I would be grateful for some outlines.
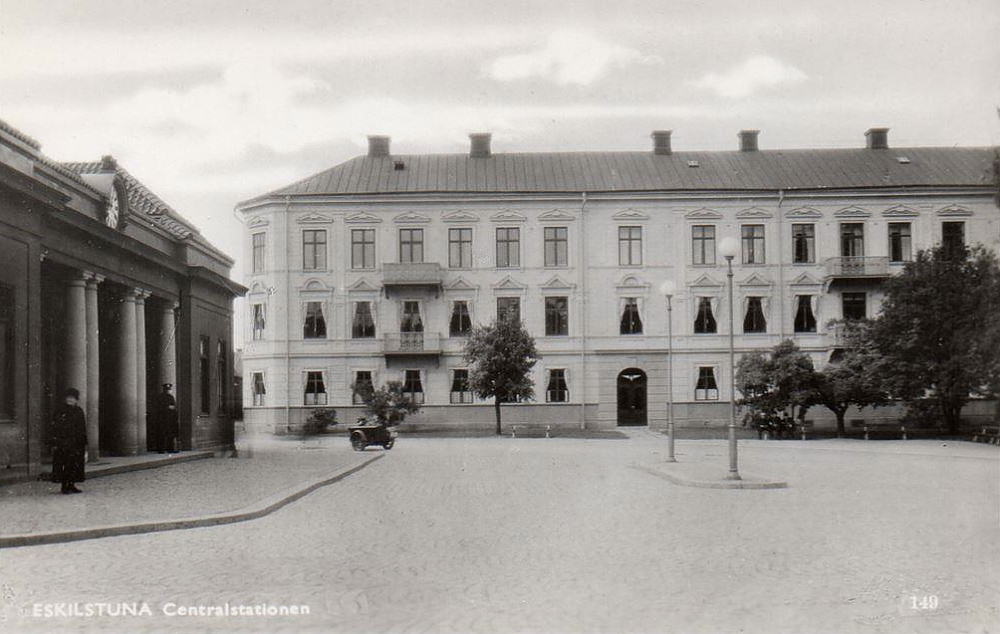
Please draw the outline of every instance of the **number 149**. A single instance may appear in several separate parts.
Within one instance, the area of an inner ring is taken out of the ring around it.
[[[918,610],[933,610],[937,609],[939,602],[937,595],[927,595],[920,597],[913,595],[911,598],[911,609]]]

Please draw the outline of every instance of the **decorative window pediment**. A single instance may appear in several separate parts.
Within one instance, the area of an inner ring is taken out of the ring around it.
[[[498,290],[511,290],[522,291],[527,287],[522,283],[509,276],[507,276],[494,285],[493,284],[493,289]]]
[[[823,282],[817,279],[808,273],[803,273],[789,283],[792,286],[822,286]]]
[[[379,287],[373,284],[363,277],[353,284],[347,287],[348,292],[379,292]]]
[[[328,293],[331,289],[325,282],[317,278],[313,278],[308,280],[302,285],[297,288],[301,291],[308,292],[324,292]]]
[[[378,223],[383,222],[381,218],[373,214],[366,212],[358,212],[345,218],[345,223],[352,224],[357,224]]]
[[[430,222],[430,218],[426,216],[412,212],[405,212],[407,213],[399,214],[392,219],[396,223],[404,223],[409,224],[426,223]]]
[[[722,282],[716,280],[711,276],[707,274],[703,274],[695,280],[687,284],[691,288],[702,288],[717,289],[723,286]]]
[[[268,220],[261,216],[255,216],[247,221],[246,226],[249,228],[254,228],[263,227],[269,225],[269,220]]]
[[[616,286],[616,291],[623,293],[644,294],[648,292],[650,285],[642,280],[638,277],[633,275],[627,275]]]
[[[834,215],[839,218],[866,218],[872,215],[868,211],[856,206],[850,206],[837,211]]]
[[[698,220],[716,220],[724,218],[722,214],[714,210],[706,208],[701,208],[689,212],[685,214],[685,219]]]
[[[738,283],[741,288],[746,287],[769,288],[773,285],[771,281],[758,274],[754,274],[746,279]]]
[[[575,216],[561,209],[553,209],[543,213],[538,216],[538,219],[544,221],[570,221],[575,220]]]
[[[649,218],[647,213],[631,208],[616,212],[612,217],[615,220],[637,221],[642,220],[648,220]]]
[[[553,277],[543,284],[542,284],[541,288],[546,289],[570,289],[575,288],[575,284],[567,282],[557,275]]]
[[[477,222],[481,219],[478,215],[464,210],[459,210],[442,215],[442,222],[453,223],[459,222],[462,223],[472,223]]]
[[[969,216],[973,215],[973,211],[960,205],[953,204],[942,208],[937,211],[937,215],[942,216]]]
[[[503,210],[491,216],[490,220],[494,222],[524,222],[528,219],[523,214],[510,210]]]
[[[444,285],[445,290],[456,291],[471,291],[478,290],[478,287],[472,284],[463,277],[460,277]]]
[[[769,211],[765,209],[757,207],[753,207],[739,211],[736,215],[737,218],[745,219],[749,218],[753,219],[762,218],[770,218],[774,215]]]
[[[902,205],[898,205],[882,211],[882,216],[887,217],[915,217],[919,215],[917,211],[909,207]]]
[[[267,295],[267,287],[259,281],[254,281],[250,286],[247,293],[248,296],[257,295]]]
[[[823,215],[821,211],[811,207],[801,207],[788,211],[785,215],[786,218],[797,219],[814,219],[821,218]]]
[[[296,222],[300,224],[329,224],[333,223],[333,218],[319,213],[310,213],[297,217]]]

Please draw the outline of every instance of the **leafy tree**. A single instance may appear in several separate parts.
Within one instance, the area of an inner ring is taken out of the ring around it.
[[[862,321],[843,322],[846,346],[837,352],[833,359],[815,375],[812,390],[812,403],[826,407],[836,416],[838,438],[845,435],[845,416],[850,407],[878,407],[888,402],[884,378],[888,373],[885,362],[872,345],[870,335],[871,324]]]
[[[766,415],[773,415],[791,408],[793,415],[798,407],[800,419],[812,403],[814,394],[815,372],[812,361],[808,355],[800,351],[791,340],[785,340],[774,347],[769,358],[758,352],[743,355],[737,365],[736,384],[742,395],[740,403]]]
[[[306,419],[302,428],[302,435],[308,436],[320,434],[325,432],[328,426],[337,424],[337,413],[335,408],[314,408]]]
[[[357,390],[366,406],[366,411],[380,422],[387,426],[395,426],[401,424],[408,414],[419,412],[420,408],[404,391],[402,382],[397,381],[390,381],[376,389],[369,383],[355,385],[351,388]]]
[[[534,394],[530,373],[540,355],[537,351],[534,340],[514,314],[503,313],[488,326],[477,326],[473,328],[465,347],[465,359],[471,366],[469,380],[470,388],[481,399],[493,398],[494,402],[497,435],[501,435],[501,403],[533,400]]]
[[[905,401],[915,410],[929,409],[941,417],[952,434],[959,431],[961,410],[972,395],[988,395],[1000,389],[1000,330],[996,323],[1000,308],[1000,273],[996,255],[980,246],[955,252],[939,247],[918,252],[914,260],[906,265],[902,273],[888,280],[885,287],[886,297],[871,334],[872,345],[884,358],[891,371],[887,373],[891,394]]]

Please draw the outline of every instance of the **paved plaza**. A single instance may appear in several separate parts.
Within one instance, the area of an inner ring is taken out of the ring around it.
[[[741,442],[741,467],[747,472],[788,481],[789,489],[754,491],[716,490],[678,486],[636,467],[662,462],[667,448],[663,436],[642,431],[625,440],[471,438],[404,438],[383,459],[264,518],[234,525],[0,550],[4,632],[738,632],[984,632],[1000,630],[1000,458],[996,447],[968,443],[828,441]],[[306,616],[164,616],[173,606],[212,606],[231,605],[309,606]],[[147,603],[153,616],[34,617],[31,612],[74,602],[81,608],[123,603]],[[726,444],[719,441],[681,441],[677,447],[680,461],[726,465]],[[914,600],[933,596],[935,608],[914,609]]]

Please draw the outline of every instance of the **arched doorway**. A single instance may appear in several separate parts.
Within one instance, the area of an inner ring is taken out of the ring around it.
[[[620,373],[617,378],[617,426],[647,426],[647,376],[642,370],[635,368],[628,368]]]

